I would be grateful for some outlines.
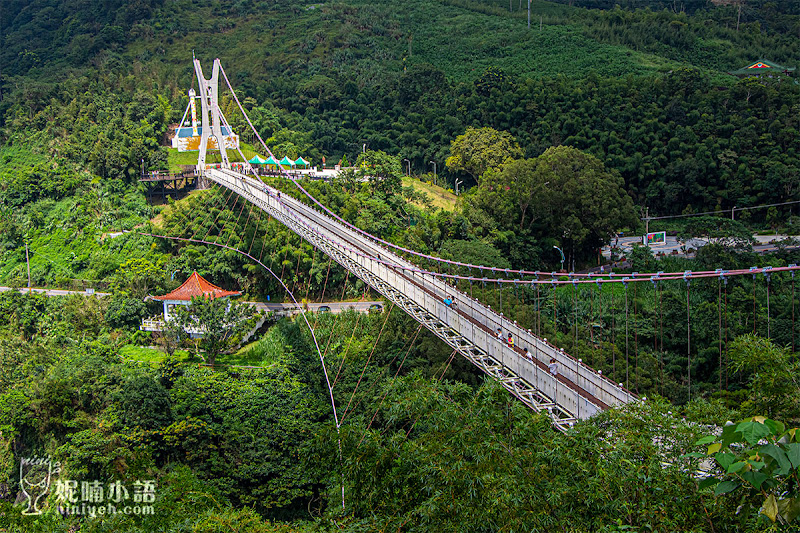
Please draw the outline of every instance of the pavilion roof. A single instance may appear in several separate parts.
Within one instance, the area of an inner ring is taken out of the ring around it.
[[[764,60],[759,60],[743,68],[729,72],[733,75],[740,75],[756,76],[765,73],[779,73],[779,74],[791,72],[796,69],[793,67],[786,67],[770,61]]]
[[[238,296],[242,293],[235,291],[228,291],[210,283],[201,276],[195,271],[181,286],[167,294],[162,296],[152,296],[154,300],[164,301],[166,300],[189,301],[194,297],[205,297],[211,299],[230,296]]]

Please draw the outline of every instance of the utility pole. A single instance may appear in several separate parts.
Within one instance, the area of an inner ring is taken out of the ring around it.
[[[743,0],[740,0],[738,4],[737,22],[736,29],[738,33],[739,29],[741,14]]]
[[[528,0],[528,29],[530,29],[531,21],[531,8],[530,10],[531,4],[531,0]]]
[[[643,219],[646,223],[646,234],[650,233],[649,232],[649,219],[650,221],[649,212],[649,206],[648,208],[647,206],[645,215]]]
[[[32,292],[31,283],[30,269],[29,258],[29,252],[27,240],[26,240],[25,244],[26,256],[27,273],[28,279],[28,283],[27,285],[29,290],[29,294]]]

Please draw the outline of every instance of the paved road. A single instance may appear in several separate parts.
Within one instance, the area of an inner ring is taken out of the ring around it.
[[[309,311],[318,312],[319,308],[326,305],[331,313],[338,313],[351,308],[360,312],[366,312],[374,305],[380,306],[382,311],[383,306],[383,302],[379,301],[367,301],[363,302],[336,302],[308,303],[307,307]],[[73,291],[69,290],[57,289],[31,288],[31,292],[42,294],[49,296],[64,296],[71,295],[94,296],[101,297],[110,296],[110,293],[100,292]],[[276,303],[254,302],[245,302],[254,305],[257,309],[275,312],[298,309],[293,303]],[[0,287],[0,292],[6,292],[14,289],[10,287]],[[19,291],[23,293],[28,292],[29,288],[20,288]]]
[[[654,253],[662,252],[669,255],[676,251],[678,255],[684,255],[688,249],[692,249],[696,250],[709,242],[705,239],[691,239],[686,242],[679,242],[675,236],[667,236],[665,245],[650,246]],[[773,251],[776,249],[774,242],[783,240],[791,237],[786,235],[757,235],[753,237],[756,241],[753,247],[754,252],[764,252]],[[642,237],[625,237],[619,239],[619,247],[623,250],[623,254],[627,254],[635,244],[642,244]],[[607,260],[610,256],[610,246],[605,246],[602,250],[602,254]],[[800,239],[800,236],[791,236],[795,239]]]
[[[47,296],[64,296],[76,294],[86,296],[94,296],[101,297],[110,296],[110,293],[100,292],[76,291],[57,289],[31,288],[32,289],[24,288],[20,288],[19,291],[23,293],[30,291],[35,293],[44,294]],[[10,287],[0,287],[0,292],[6,292],[14,289]]]
[[[369,310],[371,306],[376,305],[381,307],[383,311],[383,302],[379,301],[367,301],[365,302],[336,302],[308,303],[307,307],[309,311],[318,312],[320,307],[327,306],[330,312],[336,314],[351,308],[359,312],[365,312]],[[252,302],[246,302],[254,305],[257,309],[276,312],[291,310],[295,310],[298,308],[292,303],[274,303]]]

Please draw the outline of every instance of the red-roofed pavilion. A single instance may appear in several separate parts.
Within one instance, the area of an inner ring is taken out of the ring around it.
[[[162,301],[164,305],[164,319],[169,321],[171,308],[175,305],[181,305],[188,306],[191,302],[192,298],[201,297],[212,299],[241,295],[241,293],[236,291],[229,291],[212,284],[206,280],[195,271],[181,286],[165,295],[150,297],[155,300]]]

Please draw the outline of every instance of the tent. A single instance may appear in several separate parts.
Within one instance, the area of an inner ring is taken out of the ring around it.
[[[272,156],[271,156],[263,163],[266,165],[271,165],[276,166],[279,164],[277,160]]]
[[[306,161],[302,157],[298,157],[298,159],[294,161],[294,165],[299,167],[301,166],[306,167],[310,166],[310,162]]]
[[[288,167],[294,166],[294,161],[290,160],[287,156],[284,156],[284,158],[280,160],[280,165],[285,166],[290,166]]]
[[[266,160],[262,159],[259,155],[255,155],[252,159],[249,160],[249,163],[253,164],[262,165],[266,164],[267,162]]]

